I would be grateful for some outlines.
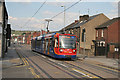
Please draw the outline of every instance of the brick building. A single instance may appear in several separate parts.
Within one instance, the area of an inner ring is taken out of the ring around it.
[[[65,28],[64,28],[66,32],[66,33],[70,33],[76,35],[78,38],[78,44],[79,42],[77,49],[78,47],[78,49],[80,52],[80,54],[89,55],[93,55],[91,56],[95,55],[94,50],[95,48],[94,44],[94,40],[96,39],[96,33],[95,28],[100,25],[103,24],[103,23],[108,21],[110,19],[107,17],[102,13],[101,14],[93,15],[94,16],[84,15],[79,17],[79,20],[77,20],[71,24],[69,25]]]
[[[7,9],[5,5],[5,1],[4,0],[0,0],[0,32],[2,35],[1,36],[2,40],[1,38],[1,45],[0,43],[1,47],[0,50],[1,48],[0,57],[4,57],[5,53],[6,51],[7,53],[7,43],[6,34],[6,30],[8,22],[8,14]]]
[[[118,18],[114,18],[110,20],[105,23],[104,23],[101,25],[97,27],[96,28],[96,55],[106,55],[107,57],[118,58],[119,58],[120,48],[120,34],[119,36],[120,32],[119,28],[120,30],[120,24],[119,26],[120,21],[120,17]]]

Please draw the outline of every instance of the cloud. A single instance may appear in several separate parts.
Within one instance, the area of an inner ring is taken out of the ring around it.
[[[53,31],[58,30],[59,30],[64,27],[64,13],[61,14],[52,19],[54,21],[50,22],[50,24],[49,27],[50,25],[49,29]],[[65,15],[65,25],[68,25],[72,23],[73,21],[74,23],[74,20],[78,19],[79,15],[78,13],[72,12],[66,12]],[[52,17],[56,15],[57,14],[59,13],[49,11],[45,11],[41,14],[43,14],[51,18]]]
[[[17,18],[10,16],[8,16],[8,19],[11,20],[17,20]]]
[[[41,23],[42,21],[43,23],[43,19],[31,18],[20,18],[9,16],[9,22],[12,26],[12,29],[15,30],[39,30],[42,28],[40,27],[39,27]],[[30,22],[28,24],[27,23],[25,27],[25,23],[28,21]],[[31,21],[29,21],[29,20],[30,20]],[[38,27],[37,28],[37,26],[38,26]]]
[[[113,6],[113,10],[112,8],[109,13],[106,15],[111,19],[117,17],[118,17],[118,8],[119,10],[118,6],[118,2],[112,2],[111,5]],[[116,1],[117,1],[118,0],[116,0]]]
[[[19,17],[21,18],[9,16],[9,22],[12,26],[12,29],[17,30],[39,30],[43,29],[46,30],[47,22],[45,22],[45,19],[44,21],[45,17],[44,19],[39,19],[32,17],[34,18],[27,17],[29,18]],[[50,31],[54,31],[62,29],[64,26],[64,17],[63,13],[58,16],[54,18],[53,17],[53,21],[51,21],[49,25],[49,29]],[[65,24],[68,25],[69,24],[78,18],[79,15],[77,13],[71,12],[67,13],[66,11],[66,15]],[[42,14],[46,15],[44,17],[48,15],[49,16],[53,16],[59,13],[55,12],[57,13],[49,11],[44,11]],[[28,21],[31,20],[26,26],[24,26],[27,21]]]
[[[6,2],[34,2],[31,0],[6,0]]]
[[[6,2],[44,2],[46,0],[6,0]],[[118,2],[120,0],[81,0],[83,2]],[[80,1],[80,0],[47,0],[47,2],[75,2]]]
[[[106,15],[110,18],[110,19],[118,17],[118,13],[110,13]]]

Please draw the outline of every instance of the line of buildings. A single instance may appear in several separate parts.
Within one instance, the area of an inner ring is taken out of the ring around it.
[[[12,39],[14,43],[27,44],[29,44],[30,46],[31,42],[31,39],[35,37],[37,37],[43,34],[47,34],[47,32],[43,30],[42,31],[28,32],[24,32],[20,35],[12,34]]]
[[[67,34],[72,34],[77,36],[77,50],[79,54],[82,54],[86,56],[105,56],[109,58],[120,58],[120,27],[120,17],[115,18],[111,19],[110,19],[102,13],[99,14],[91,16],[87,15],[79,16],[79,20],[76,20],[72,23],[60,30],[58,31],[61,32],[65,32]],[[14,35],[13,39],[16,41],[20,43],[24,43],[29,44],[31,43],[31,39],[34,37],[41,36],[39,35],[48,33],[45,31],[41,31],[43,32],[32,32],[24,33],[21,35],[15,37]]]
[[[5,5],[5,1],[4,0],[0,0],[0,57],[4,57],[4,56],[7,51],[8,45],[8,41],[11,40],[7,38],[11,36],[10,35],[8,31],[10,30],[10,24],[8,24],[8,13]],[[8,36],[8,34],[9,34],[9,35]]]
[[[111,58],[119,58],[120,56],[120,34],[119,36],[120,32],[120,17],[115,18],[111,19],[110,19],[102,13],[100,14],[99,14],[91,16],[87,15],[79,16],[79,20],[76,20],[72,23],[60,30],[60,31],[64,32],[68,34],[72,34],[76,35],[78,39],[77,38],[78,43],[77,46],[79,53],[87,56],[105,56]]]

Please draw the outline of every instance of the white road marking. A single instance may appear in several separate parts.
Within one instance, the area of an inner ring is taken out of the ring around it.
[[[93,78],[91,77],[90,76],[83,73],[75,69],[73,69],[74,71],[79,73],[90,78]]]
[[[58,63],[58,64],[68,68],[69,67],[63,64],[59,63]]]
[[[46,58],[45,56],[41,56],[41,57]]]
[[[48,60],[55,62],[55,60],[49,59]]]

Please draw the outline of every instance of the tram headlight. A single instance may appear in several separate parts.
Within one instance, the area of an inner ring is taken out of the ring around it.
[[[73,52],[76,52],[76,50],[73,50]]]
[[[58,50],[61,52],[63,52],[63,49]]]

